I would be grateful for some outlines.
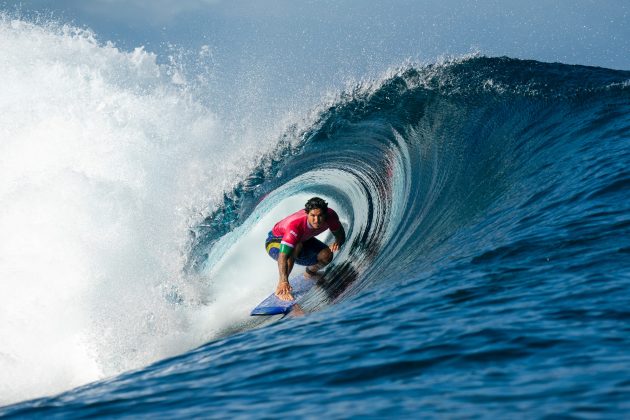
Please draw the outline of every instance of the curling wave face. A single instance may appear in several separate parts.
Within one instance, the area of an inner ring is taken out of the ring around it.
[[[577,212],[587,225],[591,214],[621,214],[626,174],[619,162],[627,157],[628,72],[497,58],[473,58],[443,64],[400,70],[379,83],[362,85],[324,108],[308,129],[288,131],[278,150],[264,161],[260,168],[225,198],[224,206],[207,218],[206,224],[197,229],[190,267],[201,264],[215,240],[257,211],[255,207],[262,199],[276,202],[298,193],[324,195],[337,204],[350,229],[348,244],[337,260],[344,261],[331,268],[328,295],[354,294],[374,283],[390,283],[436,271],[442,264],[468,260],[487,248],[532,241],[538,245],[539,229],[559,217],[563,218]],[[603,208],[591,199],[595,191],[612,187],[617,197]]]

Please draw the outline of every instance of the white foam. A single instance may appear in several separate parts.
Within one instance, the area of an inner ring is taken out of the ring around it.
[[[220,120],[186,93],[181,78],[159,66],[154,55],[139,49],[127,54],[110,44],[98,44],[92,33],[69,27],[38,25],[0,15],[0,237],[0,404],[51,394],[182,352],[209,339],[209,326],[195,322],[200,312],[193,305],[196,296],[207,293],[203,279],[187,279],[181,274],[189,224],[247,169],[241,160],[256,148],[236,149],[222,138]],[[185,299],[184,305],[173,305],[163,296],[174,287]]]

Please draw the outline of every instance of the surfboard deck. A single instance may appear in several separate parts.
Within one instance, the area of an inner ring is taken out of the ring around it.
[[[295,300],[289,301],[284,301],[280,299],[273,293],[265,299],[251,311],[251,316],[264,316],[284,314],[289,313],[293,306],[300,301],[303,296],[315,285],[316,280],[306,279],[302,273],[289,279],[289,282],[292,288],[292,294]]]

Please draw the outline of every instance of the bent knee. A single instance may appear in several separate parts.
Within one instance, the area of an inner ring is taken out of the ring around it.
[[[333,253],[328,247],[320,252],[319,257],[320,262],[327,264],[331,262],[333,258]]]

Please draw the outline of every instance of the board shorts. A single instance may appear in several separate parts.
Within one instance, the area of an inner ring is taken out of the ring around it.
[[[294,260],[297,265],[307,266],[315,265],[318,261],[317,256],[321,250],[326,248],[328,246],[314,237],[307,240],[302,243],[302,249],[299,256]],[[282,237],[274,236],[270,231],[265,242],[265,248],[270,257],[277,261],[280,251],[280,244],[282,240]]]

